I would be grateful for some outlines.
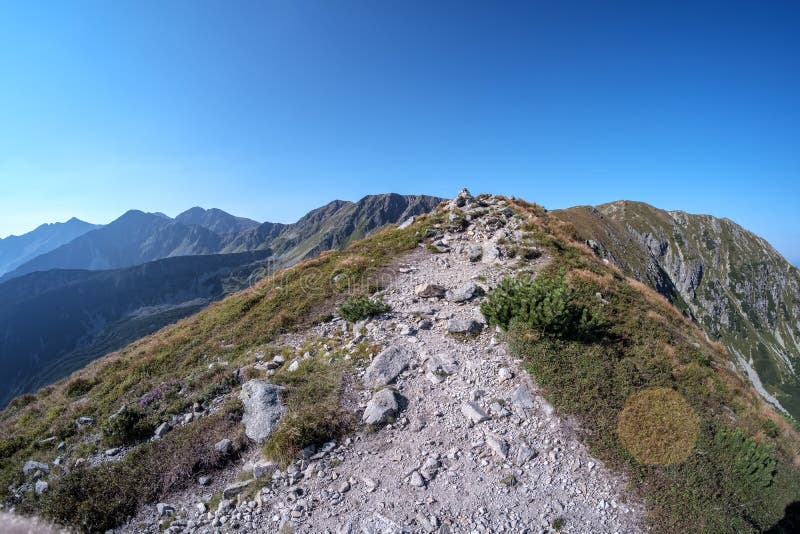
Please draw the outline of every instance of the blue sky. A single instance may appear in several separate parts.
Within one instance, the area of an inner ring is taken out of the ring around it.
[[[789,2],[574,2],[258,1],[15,2],[0,0],[0,236],[28,231],[40,223],[76,217],[106,223],[131,207],[173,215],[193,205],[219,208],[256,219],[287,222],[332,199],[390,191],[453,196],[460,187],[519,196],[554,208],[626,198],[645,201],[660,207],[727,216],[768,239],[791,260],[800,261],[800,4]]]

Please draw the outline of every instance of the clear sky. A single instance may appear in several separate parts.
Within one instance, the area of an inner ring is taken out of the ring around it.
[[[372,192],[455,194],[459,188],[516,195],[554,208],[626,198],[645,201],[660,207],[727,216],[768,239],[792,261],[800,258],[800,3],[769,1],[700,3],[617,1],[548,2],[339,0],[229,1],[0,1],[0,235],[26,232],[41,223],[76,217],[104,224],[131,207],[174,215],[191,206],[217,207],[255,219],[287,222],[334,198],[356,199]]]

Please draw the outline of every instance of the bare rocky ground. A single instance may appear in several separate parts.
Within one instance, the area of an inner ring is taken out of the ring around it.
[[[433,237],[438,254],[422,246],[393,266],[383,298],[393,311],[352,328],[336,318],[305,333],[286,336],[282,344],[296,347],[305,339],[329,338],[346,330],[350,346],[363,339],[392,349],[391,358],[375,357],[362,378],[370,387],[358,383],[347,393],[359,415],[366,409],[368,416],[383,423],[364,426],[339,443],[331,442],[282,470],[260,458],[258,448],[204,487],[200,485],[140,514],[118,532],[159,532],[164,517],[173,516],[167,531],[199,533],[250,532],[354,533],[449,532],[455,533],[582,532],[591,533],[642,532],[644,506],[625,497],[626,483],[590,456],[576,436],[574,425],[555,414],[531,379],[508,352],[498,333],[484,326],[479,307],[481,289],[488,290],[516,269],[519,258],[509,258],[511,247],[523,244],[519,221],[495,197],[472,198],[463,193],[449,207],[467,215],[466,228]],[[235,494],[253,484],[262,486],[251,499]],[[206,504],[221,490],[228,495],[211,511]],[[548,260],[544,257],[525,263],[534,269]],[[471,329],[479,333],[453,334],[449,331]],[[386,381],[391,392],[381,390]]]

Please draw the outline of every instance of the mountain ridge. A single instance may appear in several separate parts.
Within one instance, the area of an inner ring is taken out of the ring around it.
[[[73,217],[62,223],[45,223],[40,225],[32,231],[19,235],[11,235],[0,240],[0,276],[15,269],[24,263],[40,255],[48,252],[90,231],[100,227]]]

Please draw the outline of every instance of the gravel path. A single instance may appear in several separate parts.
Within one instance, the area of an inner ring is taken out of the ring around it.
[[[643,531],[643,506],[625,499],[625,482],[589,455],[569,423],[555,415],[525,371],[512,358],[494,330],[485,328],[478,334],[452,336],[448,330],[469,328],[471,319],[482,325],[478,296],[463,302],[453,302],[481,288],[488,290],[515,267],[516,261],[503,257],[509,246],[521,244],[520,220],[511,216],[493,196],[477,207],[467,198],[462,210],[476,214],[464,231],[443,233],[434,245],[445,252],[436,254],[421,246],[392,267],[384,297],[393,312],[357,326],[356,332],[367,330],[364,339],[395,350],[408,358],[408,366],[390,384],[403,406],[383,428],[363,428],[338,444],[331,443],[282,471],[273,472],[271,487],[262,489],[254,501],[224,503],[219,512],[200,513],[190,501],[204,498],[195,492],[175,497],[185,512],[168,530],[176,532],[396,533],[405,532],[570,532],[603,533]],[[307,338],[324,337],[345,326],[336,319],[302,334]],[[359,415],[379,388],[360,388],[353,392]],[[450,291],[445,298],[418,296],[441,292],[441,287]],[[302,337],[295,335],[282,340],[288,344],[298,344]],[[208,491],[223,487],[226,477]]]

